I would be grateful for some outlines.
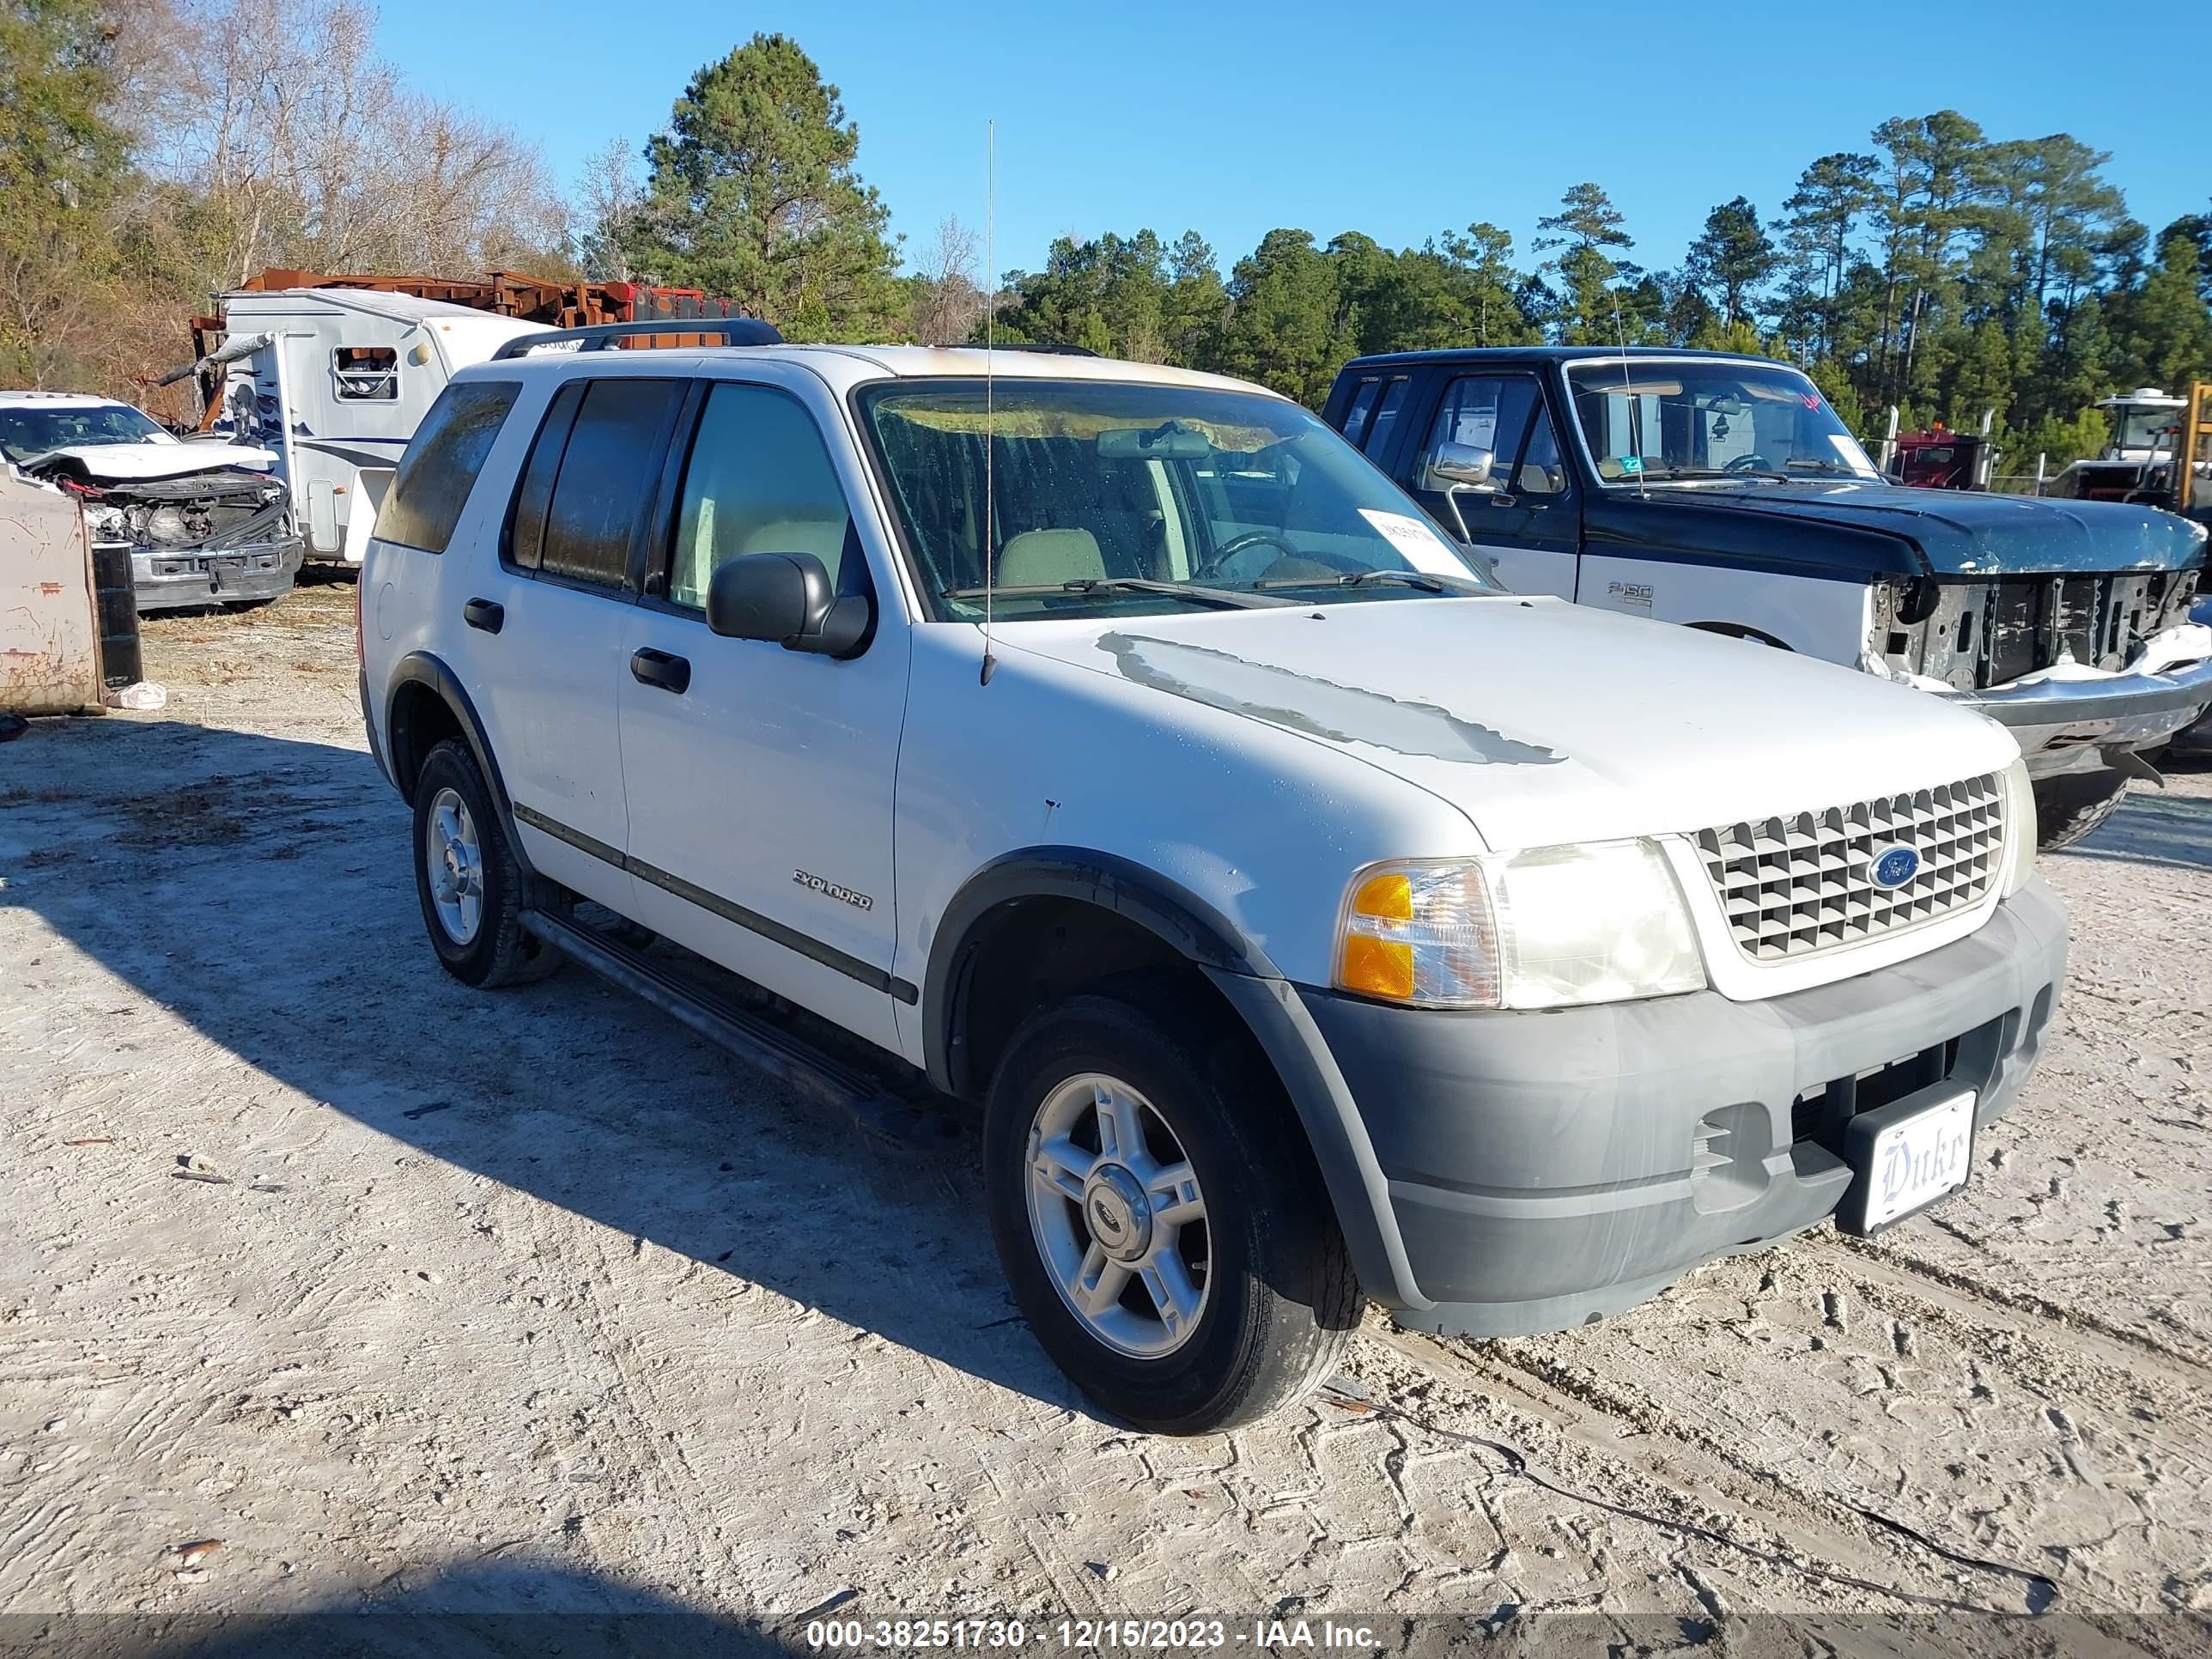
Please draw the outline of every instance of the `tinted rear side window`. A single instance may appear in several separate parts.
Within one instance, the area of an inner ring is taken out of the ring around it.
[[[1389,382],[1360,445],[1364,453],[1382,462],[1387,460],[1389,440],[1409,392],[1410,381],[1401,376]]]
[[[410,441],[376,521],[375,535],[380,539],[442,554],[490,448],[520,390],[519,382],[476,381],[449,385],[435,402]]]
[[[555,483],[587,382],[574,380],[562,386],[550,405],[521,473],[507,526],[505,556],[512,564],[532,570],[539,568],[546,515]]]
[[[592,380],[576,414],[545,514],[539,568],[547,574],[617,588],[627,584],[632,542],[653,504],[661,449],[683,388],[681,382],[625,377]]]

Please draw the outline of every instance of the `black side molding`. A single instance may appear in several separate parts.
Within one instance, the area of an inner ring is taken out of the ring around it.
[[[919,1000],[918,988],[865,961],[621,851],[527,805],[519,804],[514,808],[515,818],[599,860],[711,912],[719,916],[911,1006]]]

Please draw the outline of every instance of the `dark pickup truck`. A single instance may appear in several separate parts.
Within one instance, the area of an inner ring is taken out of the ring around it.
[[[2139,751],[2160,745],[2212,704],[2212,631],[2188,617],[2207,556],[2205,526],[2148,507],[1907,489],[1886,481],[1808,378],[1779,362],[1661,348],[1552,347],[1430,351],[1356,359],[1339,373],[1324,416],[1513,588],[1729,635],[1844,664],[1977,708],[2013,730],[2034,778],[2042,845],[2059,846],[2088,833],[2116,806],[2130,777],[2156,777]]]

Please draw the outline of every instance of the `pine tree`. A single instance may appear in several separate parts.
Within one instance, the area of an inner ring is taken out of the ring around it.
[[[1625,330],[1626,315],[1613,286],[1617,280],[1641,275],[1633,266],[1614,261],[1605,251],[1608,248],[1629,249],[1634,242],[1623,228],[1626,220],[1598,184],[1586,181],[1570,187],[1562,196],[1560,213],[1540,218],[1535,247],[1563,250],[1547,267],[1559,274],[1565,291],[1559,299],[1557,325],[1562,343],[1589,343],[1611,341]]]
[[[643,199],[622,241],[630,264],[655,281],[698,288],[733,300],[799,338],[878,339],[896,328],[900,300],[886,208],[854,170],[859,129],[848,119],[837,90],[798,46],[781,34],[757,34],[747,44],[698,71],[674,106],[670,126],[647,146],[649,176]]]
[[[1228,373],[1260,381],[1317,410],[1328,394],[1337,366],[1352,354],[1338,331],[1338,296],[1334,270],[1310,233],[1292,228],[1268,231],[1253,253],[1235,265],[1228,284],[1233,307],[1223,340],[1220,366]]]
[[[1771,278],[1779,261],[1773,244],[1764,230],[1756,208],[1742,196],[1711,209],[1700,237],[1690,245],[1685,267],[1686,281],[1717,310],[1723,323],[1730,325],[1751,320],[1753,292]]]

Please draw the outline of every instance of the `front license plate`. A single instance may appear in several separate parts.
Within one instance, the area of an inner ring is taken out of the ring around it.
[[[244,562],[242,558],[209,559],[204,565],[211,592],[219,592],[228,586],[234,586],[243,574]]]
[[[1838,1224],[1848,1231],[1870,1233],[1963,1186],[1971,1174],[1975,1096],[1968,1091],[1917,1109],[1886,1109],[1853,1120],[1846,1131],[1848,1157],[1855,1178],[1838,1215]]]

